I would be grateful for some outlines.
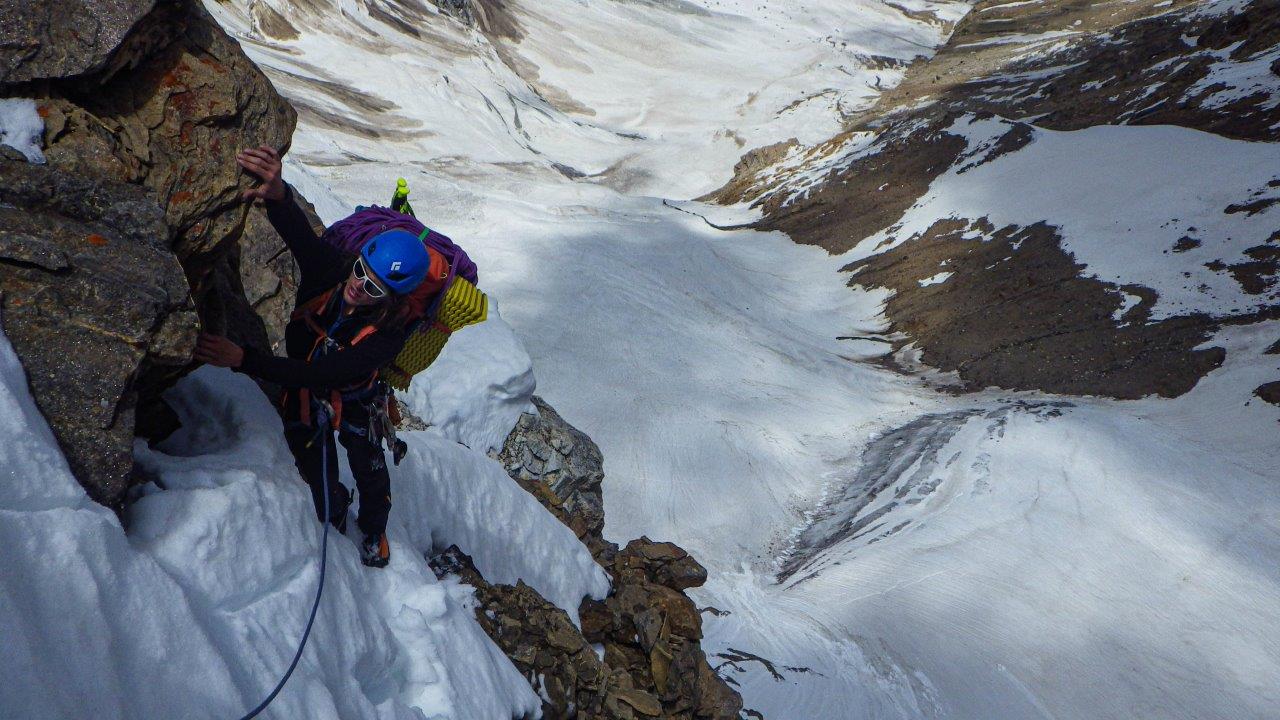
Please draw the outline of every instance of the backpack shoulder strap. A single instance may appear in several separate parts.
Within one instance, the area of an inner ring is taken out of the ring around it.
[[[336,287],[319,294],[299,305],[291,313],[290,320],[302,319],[319,314],[323,310],[330,300],[337,289]]]

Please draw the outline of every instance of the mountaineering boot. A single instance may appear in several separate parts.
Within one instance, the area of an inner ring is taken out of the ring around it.
[[[363,564],[370,567],[381,568],[386,567],[389,561],[389,547],[385,534],[370,534],[364,536],[361,546],[361,559]]]

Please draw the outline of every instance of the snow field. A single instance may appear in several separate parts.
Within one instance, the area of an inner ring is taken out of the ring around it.
[[[169,395],[184,427],[153,450],[139,441],[135,460],[152,481],[128,511],[128,534],[110,511],[89,501],[68,470],[49,431],[27,394],[24,375],[7,341],[0,337],[0,420],[10,439],[0,451],[4,492],[0,494],[0,537],[8,551],[0,579],[0,619],[11,631],[0,648],[0,664],[9,679],[0,690],[0,708],[19,717],[79,718],[91,707],[95,717],[238,717],[263,697],[287,666],[302,632],[316,590],[321,529],[286,446],[276,412],[248,377],[206,367],[185,378]],[[405,433],[411,454],[392,474],[394,504],[388,531],[394,555],[385,571],[362,567],[354,541],[330,532],[326,585],[316,625],[296,672],[264,717],[364,718],[496,718],[538,713],[541,703],[523,678],[475,623],[470,589],[453,581],[438,582],[423,556],[433,548],[457,543],[495,581],[523,580],[575,615],[582,596],[604,597],[608,579],[573,535],[504,474],[500,464],[435,432]],[[528,366],[499,346],[498,364],[472,363],[463,384],[524,392],[517,404],[528,404]],[[471,343],[511,336],[496,314],[472,335]],[[491,429],[512,416],[510,411],[476,423]],[[449,406],[426,389],[417,390],[434,407]],[[344,458],[340,458],[344,482],[352,484]]]
[[[433,174],[471,174],[474,162],[506,165],[510,171],[556,174],[565,168],[634,194],[689,197],[709,191],[729,178],[731,167],[746,149],[795,135],[813,144],[838,132],[843,116],[872,102],[877,90],[900,80],[900,68],[868,66],[869,56],[904,61],[929,52],[942,38],[942,22],[955,22],[966,10],[965,3],[920,0],[902,6],[939,17],[937,22],[921,22],[878,0],[823,0],[802,5],[732,1],[649,3],[581,3],[570,0],[506,3],[499,15],[513,18],[520,37],[492,40],[438,13],[414,25],[418,38],[380,20],[380,0],[335,6],[292,0],[260,0],[297,26],[301,37],[283,43],[262,35],[247,2],[211,2],[205,5],[226,29],[244,41],[245,49],[292,101],[325,112],[322,119],[304,109],[301,123],[323,129],[330,141],[300,136],[296,153],[317,169],[357,161],[384,161],[390,151],[399,166],[416,165]],[[326,81],[353,90],[357,98],[325,88]]]
[[[880,518],[880,528],[906,527],[881,538],[852,537],[824,551],[813,564],[826,565],[817,575],[804,568],[784,584],[784,596],[818,610],[823,621],[847,628],[864,650],[890,648],[895,661],[928,677],[937,707],[923,716],[1020,718],[1070,715],[1081,707],[1093,718],[1267,718],[1278,700],[1275,680],[1280,674],[1280,571],[1269,560],[1280,548],[1280,526],[1275,513],[1274,467],[1280,453],[1266,438],[1280,420],[1280,409],[1251,397],[1251,389],[1274,375],[1276,364],[1261,354],[1280,329],[1280,322],[1224,330],[1213,342],[1227,348],[1227,363],[1181,399],[1119,402],[1072,398],[1056,415],[1045,408],[972,416],[936,454],[938,461],[915,487],[892,486],[877,498],[917,498]]]

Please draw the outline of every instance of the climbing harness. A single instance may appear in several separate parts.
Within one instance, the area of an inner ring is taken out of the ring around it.
[[[332,414],[332,409],[323,401],[316,401],[320,408],[317,436],[308,443],[309,448],[317,439],[321,439],[321,465],[324,501],[324,518],[321,547],[319,580],[313,605],[301,639],[289,667],[271,692],[260,704],[239,720],[250,720],[266,709],[281,691],[299,662],[313,626],[317,614],[323,591],[327,564],[327,539],[329,524],[329,483],[327,471],[327,458],[329,435],[327,416]]]
[[[395,425],[399,418],[398,408],[391,387],[379,378],[383,371],[378,371],[359,381],[343,388],[329,391],[328,403],[332,410],[331,419],[334,430],[342,429],[352,435],[365,438],[372,444],[380,446],[385,440],[387,449],[392,452],[394,462],[397,466],[407,453],[407,445],[396,437]],[[293,313],[292,319],[303,319],[318,337],[307,357],[309,362],[319,355],[342,349],[342,345],[332,336],[348,318],[342,314],[343,301],[339,289],[335,288],[309,301]],[[369,419],[367,428],[361,428],[343,420],[343,406],[354,402],[364,407]],[[307,387],[296,390],[299,401],[299,420],[307,425],[311,420],[310,407],[311,391]],[[377,331],[376,321],[360,329],[346,345],[347,349],[353,347]],[[317,319],[334,309],[331,304],[337,300],[336,318],[326,330]],[[288,404],[288,391],[281,399],[281,408]]]
[[[332,337],[339,327],[350,318],[343,316],[343,302],[340,285],[314,298],[298,308],[291,314],[291,320],[302,319],[316,335],[316,340],[307,356],[307,363],[319,356],[342,348],[341,344]],[[331,390],[326,402],[331,409],[330,419],[333,429],[337,430],[341,423],[344,400],[372,387],[379,376],[375,370],[366,378],[343,388]],[[299,407],[299,420],[306,425],[311,423],[311,404],[312,394],[309,388],[299,388],[297,392]],[[347,349],[353,347],[378,330],[376,321],[361,328],[346,344]],[[317,319],[329,312],[334,301],[338,303],[336,317],[326,330]],[[285,407],[288,399],[288,390],[281,398],[281,408]]]

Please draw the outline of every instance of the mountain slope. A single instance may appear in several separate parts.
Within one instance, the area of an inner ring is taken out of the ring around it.
[[[1080,3],[1061,9],[1036,3],[980,3],[941,53],[835,138],[810,148],[798,149],[775,165],[742,172],[716,196],[725,201],[750,201],[765,213],[757,227],[783,230],[795,239],[843,254],[853,284],[894,290],[886,306],[897,349],[914,340],[924,364],[958,373],[965,384],[1137,398],[1147,394],[1180,395],[1223,359],[1221,349],[1199,347],[1222,322],[1247,322],[1274,315],[1276,260],[1276,140],[1280,139],[1279,27],[1276,2],[1197,4],[1175,12],[1165,3],[1125,5],[1118,19],[1112,3]]]
[[[779,557],[780,594],[827,626],[881,650],[928,679],[915,689],[924,706],[907,714],[946,717],[1267,717],[1280,667],[1272,625],[1280,576],[1264,561],[1277,548],[1275,407],[1265,402],[1280,373],[1275,354],[1276,175],[1280,41],[1275,3],[1030,3],[979,3],[936,57],[913,68],[903,83],[827,142],[747,155],[715,199],[749,204],[762,214],[751,226],[781,231],[835,254],[855,294],[882,298],[886,324],[849,338],[848,351],[960,394],[938,410],[885,430],[861,449],[856,472],[833,483]]]
[[[706,640],[751,707],[770,717],[1265,717],[1277,673],[1274,568],[1257,560],[1275,553],[1273,408],[1252,394],[1276,375],[1266,303],[1202,262],[1242,263],[1269,211],[1222,213],[1259,188],[1271,150],[1238,131],[1256,103],[1209,86],[1194,91],[1208,111],[1205,128],[1092,128],[1146,108],[1136,72],[1123,73],[1115,102],[1101,67],[1122,58],[1201,54],[1167,91],[1174,107],[1212,69],[1249,87],[1270,50],[1265,22],[1233,26],[1232,11],[1268,19],[1267,4],[1025,3],[981,5],[938,57],[903,73],[903,63],[944,41],[963,6],[819,3],[804,11],[757,3],[470,3],[472,24],[411,3],[300,4],[231,2],[213,9],[301,111],[289,174],[330,220],[409,177],[419,212],[472,249],[560,411],[598,440],[609,464],[604,493],[610,538],[645,534],[682,543],[708,565]],[[1223,167],[1184,189],[1222,192],[1188,210],[1225,235],[1198,254],[1123,263],[1120,274],[1062,248],[1109,248],[1094,226],[1025,214],[998,201],[1029,173],[1056,180],[1040,201],[1086,222],[1098,194],[1150,243],[1180,240],[1152,229],[1148,211],[1187,201],[1180,183],[1148,183],[1165,202],[1105,193],[1129,166],[1111,156],[1117,143],[1161,170],[1189,171],[1161,142],[1203,143],[1202,163],[1260,157],[1257,174],[1219,188]],[[758,207],[718,207],[687,201],[729,181],[742,150],[753,147],[726,199],[766,198]],[[1171,271],[1203,274],[1172,315],[1160,315],[1182,288],[1142,288],[1134,272],[1168,279]],[[1221,28],[1193,47],[1168,26],[1183,22]],[[1059,177],[1054,163],[1093,158],[1085,183]],[[275,35],[260,18],[268,4],[293,30]],[[1013,389],[936,393],[934,385]],[[1024,311],[994,301],[1038,296]],[[910,211],[892,245],[874,247]],[[863,260],[851,291],[841,269]],[[875,107],[876,93],[905,78],[901,87]],[[962,201],[966,213],[949,226],[950,203]],[[1067,159],[1038,155],[1068,145]],[[680,82],[655,82],[654,66]]]

